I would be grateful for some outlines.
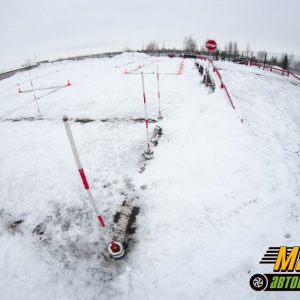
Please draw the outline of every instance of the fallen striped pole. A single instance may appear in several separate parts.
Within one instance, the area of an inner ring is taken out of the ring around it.
[[[96,213],[98,220],[103,228],[105,232],[108,237],[112,236],[109,234],[102,216],[100,214],[96,204],[95,200],[91,191],[83,168],[80,160],[76,146],[74,140],[70,126],[68,116],[63,116],[63,120],[69,141],[78,169],[81,178],[85,189],[86,189],[88,196],[93,207]],[[109,246],[108,249],[111,255],[115,258],[120,258],[124,256],[125,252],[123,246],[119,243],[115,241],[111,241]]]
[[[157,76],[158,92],[158,99],[159,109],[159,113],[157,118],[159,119],[163,119],[163,117],[161,113],[160,100],[160,90],[159,81],[159,77],[158,64],[157,66]]]
[[[147,148],[144,152],[143,156],[147,159],[152,159],[153,157],[153,151],[151,150],[149,136],[148,122],[147,109],[146,95],[145,90],[144,79],[144,75],[142,71],[141,74],[142,78],[143,96],[144,103],[145,115],[146,132],[147,144]]]

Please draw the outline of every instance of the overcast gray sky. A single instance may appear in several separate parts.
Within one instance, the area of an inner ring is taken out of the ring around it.
[[[88,54],[109,51],[121,51],[127,47],[135,49],[140,49],[151,41],[155,41],[161,46],[182,48],[184,36],[190,35],[194,38],[199,46],[203,45],[207,38],[215,39],[220,49],[231,40],[237,42],[240,50],[245,49],[248,41],[252,51],[263,50],[280,53],[286,52],[300,55],[300,0],[181,0],[31,0],[0,0],[0,72],[20,65],[28,59],[35,60],[51,59],[82,54]]]

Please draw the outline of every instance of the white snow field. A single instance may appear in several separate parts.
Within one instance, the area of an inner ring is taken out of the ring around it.
[[[299,245],[300,219],[300,81],[252,67],[238,65],[228,62],[215,62],[237,109],[233,109],[215,74],[217,86],[214,93],[201,83],[202,79],[192,59],[185,59],[182,75],[177,75],[182,58],[152,58],[142,54],[124,53],[118,57],[46,64],[30,72],[37,102],[32,94],[29,72],[19,73],[0,82],[0,300],[45,299],[199,299],[203,300],[290,299],[299,299],[299,292],[255,292],[249,285],[250,277],[257,273],[273,273],[272,265],[258,264],[268,248]],[[72,131],[85,172],[99,209],[110,232],[114,227],[114,215],[119,212],[126,197],[132,197],[140,210],[135,223],[136,231],[132,236],[125,257],[120,260],[110,259],[107,249],[111,237],[102,230],[82,183],[67,137],[62,119],[62,115],[68,115]],[[146,125],[136,119],[145,118],[141,75],[144,71],[150,134],[158,124],[163,133],[157,146],[153,148],[154,158],[146,162],[142,155],[146,147]],[[157,64],[159,66],[162,120],[158,120]],[[86,123],[74,121],[78,119],[94,120]],[[144,173],[138,170],[146,163]],[[37,103],[42,116],[38,118]]]

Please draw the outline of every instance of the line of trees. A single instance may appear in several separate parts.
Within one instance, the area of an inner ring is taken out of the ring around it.
[[[282,67],[286,69],[292,69],[300,72],[300,60],[297,60],[293,54],[289,54],[285,53],[280,56],[273,55],[271,56],[264,50],[260,50],[256,52],[252,52],[249,42],[246,45],[245,50],[241,51],[239,49],[237,41],[229,41],[224,47],[223,51],[219,47],[214,51],[211,54],[218,56],[220,56],[224,59],[232,60],[236,58],[241,56],[246,57],[249,59],[256,59],[261,62],[266,63],[272,65],[277,65]],[[161,47],[160,47],[156,41],[150,41],[145,48],[144,44],[141,51],[151,54],[163,53],[167,53],[169,52],[177,54],[183,52],[189,52],[197,54],[208,55],[208,52],[205,45],[205,41],[199,48],[196,41],[191,35],[184,36],[183,44],[181,50],[175,47],[169,48],[165,46],[164,42]],[[28,58],[22,66],[23,67],[31,66],[34,63]],[[123,50],[128,52],[133,51],[130,47],[126,46]]]
[[[145,48],[144,44],[142,47],[142,51],[149,52],[159,52],[163,51],[170,52],[190,52],[198,54],[202,53],[203,54],[207,54],[207,50],[205,46],[205,43],[199,47],[198,46],[196,40],[190,35],[186,35],[183,41],[183,45],[181,49],[179,49],[175,47],[171,48],[167,48],[164,43],[161,49],[156,41],[150,41]],[[239,52],[238,47],[238,45],[236,41],[230,41],[229,43],[225,45],[224,50],[226,52],[232,53],[236,52],[238,53]],[[250,52],[250,46],[248,42],[247,47],[247,52]],[[131,50],[127,47],[123,50],[125,51],[129,51]],[[218,48],[217,47],[216,51],[220,49]]]
[[[235,41],[229,41],[224,47],[223,51],[219,47],[214,51],[210,54],[216,55],[217,54],[226,59],[232,60],[235,58],[243,56],[249,59],[257,60],[263,63],[280,66],[286,69],[292,69],[300,72],[300,60],[296,60],[294,55],[292,54],[283,53],[281,56],[275,55],[270,56],[265,50],[260,50],[255,52],[251,51],[251,47],[249,41],[246,45],[243,51],[239,51],[238,43]],[[143,51],[150,53],[165,52],[179,53],[184,52],[191,52],[197,54],[202,54],[207,55],[208,53],[204,42],[199,48],[196,41],[190,34],[184,37],[182,49],[179,49],[175,47],[171,48],[166,48],[164,42],[162,47],[160,48],[157,42],[153,41],[149,42],[145,50],[143,45]]]

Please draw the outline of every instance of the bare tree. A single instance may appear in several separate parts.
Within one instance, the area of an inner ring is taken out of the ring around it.
[[[285,69],[289,69],[294,63],[294,55],[293,53],[289,55],[287,53],[283,53],[285,54],[282,54],[281,61],[279,62],[282,68]]]
[[[28,58],[24,61],[26,62],[20,66],[24,67],[29,67],[33,64],[32,63],[30,58]]]
[[[277,60],[278,60],[276,56],[272,56],[271,59],[268,60],[268,63],[271,65],[276,65],[277,64]]]
[[[251,50],[251,48],[249,42],[248,42],[246,46],[246,55],[248,58]]]
[[[291,66],[292,68],[295,63],[295,55],[292,53],[288,55],[288,59],[289,65],[288,64],[289,69]]]
[[[202,45],[199,50],[201,54],[205,54],[207,51],[207,49],[205,45]]]
[[[228,44],[227,51],[230,53],[232,53],[233,49],[233,43],[231,40]]]
[[[233,44],[233,52],[237,54],[238,54],[239,50],[238,49],[238,45],[236,41],[234,41]]]
[[[126,45],[123,49],[123,52],[132,52],[132,49]]]
[[[159,47],[158,46],[157,42],[153,41],[149,42],[146,48],[147,51],[153,52],[157,51]]]
[[[264,61],[266,56],[266,51],[264,50],[259,50],[257,54],[257,59],[261,61]]]
[[[191,36],[186,36],[183,43],[183,50],[187,52],[196,52],[197,50],[197,44],[193,37]]]
[[[166,50],[165,42],[163,40],[162,48],[162,52],[165,52]]]
[[[297,61],[295,60],[292,66],[293,70],[298,71],[296,72],[300,72],[300,60]]]

